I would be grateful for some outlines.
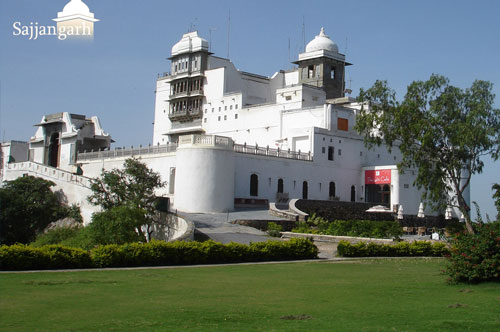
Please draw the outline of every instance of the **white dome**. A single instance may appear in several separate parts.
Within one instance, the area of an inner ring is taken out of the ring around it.
[[[71,0],[70,2],[65,5],[62,12],[65,16],[72,15],[79,15],[77,14],[90,16],[90,12],[89,8],[83,1],[79,0]]]
[[[172,48],[171,54],[174,56],[178,54],[198,51],[202,50],[204,51],[208,51],[208,42],[204,39],[198,36],[198,32],[194,31],[183,35],[180,41],[175,44]]]
[[[315,36],[315,38],[307,44],[306,48],[306,52],[311,52],[321,50],[325,50],[330,51],[336,53],[338,53],[338,46],[325,34],[324,29],[323,27],[322,27],[319,35]]]

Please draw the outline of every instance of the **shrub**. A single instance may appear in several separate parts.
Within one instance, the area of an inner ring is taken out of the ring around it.
[[[92,266],[91,258],[88,252],[84,250],[76,248],[72,248],[58,245],[49,245],[38,248],[20,244],[9,246],[0,246],[0,270],[23,270],[46,269],[75,268],[87,268]]]
[[[459,233],[452,237],[450,241],[451,248],[449,258],[449,262],[446,271],[449,276],[449,281],[456,282],[460,282],[477,283],[485,281],[500,281],[500,222],[475,225],[476,234],[464,233],[466,232]]]
[[[283,227],[280,225],[274,222],[269,222],[267,225],[267,232],[270,236],[277,237],[281,236],[281,232],[283,231]]]
[[[387,244],[367,243],[362,241],[355,244],[352,244],[346,241],[340,241],[337,248],[337,252],[339,256],[348,257],[404,257],[427,256],[441,257],[448,254],[448,250],[444,243],[426,241],[400,242],[394,245]]]
[[[102,245],[95,248],[90,251],[90,253],[93,262],[96,267],[118,267],[127,266],[124,252],[122,247],[113,243],[108,245]]]
[[[37,237],[35,241],[31,243],[32,246],[37,247],[41,247],[45,245],[54,244],[58,244],[68,239],[72,238],[76,236],[80,229],[76,228],[64,227],[60,227],[58,228],[52,229],[44,233],[40,233]]]
[[[311,229],[309,225],[305,222],[301,221],[302,222],[298,222],[297,227],[293,228],[292,231],[292,232],[299,233],[310,233],[314,234],[314,229]]]
[[[92,261],[89,252],[78,248],[72,248],[59,245],[48,245],[40,248],[47,256],[48,264],[48,268],[58,269],[65,268],[87,268],[92,266]]]

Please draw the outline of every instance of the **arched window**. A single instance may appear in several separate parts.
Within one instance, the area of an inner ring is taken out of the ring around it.
[[[331,200],[334,196],[335,197],[336,192],[335,183],[336,182],[330,182],[329,185],[329,196]]]
[[[250,177],[250,196],[258,196],[258,178],[257,174],[252,174]]]
[[[351,185],[351,202],[355,202],[355,200],[356,190],[354,184],[352,187]]]
[[[278,193],[283,193],[284,191],[284,186],[283,179],[279,178],[281,179],[278,179],[277,190]]]
[[[303,182],[302,194],[302,198],[304,199],[308,199],[308,182],[306,181]]]

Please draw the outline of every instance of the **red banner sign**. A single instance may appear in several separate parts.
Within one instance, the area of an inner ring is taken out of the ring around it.
[[[366,170],[365,173],[365,184],[390,184],[391,182],[391,170]]]

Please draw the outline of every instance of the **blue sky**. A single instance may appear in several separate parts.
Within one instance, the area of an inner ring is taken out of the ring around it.
[[[230,10],[229,56],[238,69],[269,76],[278,70],[290,68],[288,47],[290,39],[290,56],[293,61],[303,46],[302,35],[304,21],[306,44],[317,34],[322,26],[353,65],[346,71],[355,97],[361,87],[370,87],[376,79],[386,79],[402,99],[409,83],[414,80],[426,80],[433,72],[447,76],[452,84],[464,88],[470,86],[475,79],[487,80],[495,83],[496,107],[500,107],[500,34],[500,1],[379,1],[239,1],[89,0],[85,1],[100,22],[95,23],[94,42],[59,41],[54,37],[41,37],[35,41],[13,35],[13,23],[18,21],[25,25],[35,21],[42,25],[54,25],[52,20],[69,0],[0,0],[0,132],[2,140],[27,140],[36,131],[33,126],[45,114],[65,111],[99,116],[104,129],[111,134],[119,146],[147,144],[152,141],[155,80],[158,74],[169,70],[168,58],[172,46],[193,25],[207,41],[212,29],[212,52],[223,57],[227,56],[228,14]],[[471,198],[479,202],[482,211],[492,216],[496,214],[491,197],[491,184],[500,181],[500,164],[487,159],[484,174],[473,176]]]

